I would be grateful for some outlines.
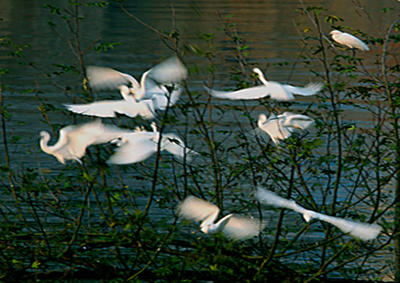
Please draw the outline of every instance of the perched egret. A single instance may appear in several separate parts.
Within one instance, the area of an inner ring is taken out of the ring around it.
[[[268,119],[264,114],[259,114],[258,125],[259,129],[267,133],[275,144],[276,145],[280,144],[280,140],[284,140],[291,136],[291,135],[296,129],[303,130],[309,127],[314,123],[314,119],[311,118],[305,115],[298,114],[294,114],[290,112],[284,112],[283,114],[276,116],[272,114]]]
[[[332,39],[338,43],[346,46],[354,50],[354,49],[358,49],[364,51],[369,51],[369,47],[362,41],[356,37],[347,33],[336,30],[330,31],[330,35],[332,35]]]
[[[68,110],[77,113],[85,115],[100,117],[116,117],[116,113],[123,114],[133,118],[133,117],[140,116],[146,119],[152,119],[156,116],[155,112],[154,101],[150,99],[142,100],[138,102],[134,97],[135,96],[130,95],[130,91],[128,87],[124,85],[120,85],[120,92],[124,100],[106,101],[100,101],[92,103],[87,104],[83,104],[65,105]]]
[[[340,230],[364,241],[369,240],[375,239],[381,231],[381,226],[374,224],[369,224],[359,223],[351,220],[347,220],[342,218],[329,216],[306,209],[299,205],[294,201],[283,198],[272,192],[268,190],[258,187],[255,195],[260,202],[277,207],[290,209],[302,214],[306,222],[308,222],[312,219],[316,219],[324,221],[329,223],[339,228]]]
[[[259,86],[252,87],[231,92],[217,91],[207,88],[206,88],[212,96],[219,98],[235,100],[248,100],[257,99],[269,96],[272,99],[280,101],[288,101],[294,99],[294,94],[305,96],[309,96],[314,95],[322,89],[324,83],[311,83],[304,87],[295,87],[290,85],[286,85],[275,82],[269,82],[265,79],[263,74],[260,69],[254,67],[253,71],[258,74],[259,78],[263,85]]]
[[[192,220],[202,221],[200,227],[201,231],[208,234],[212,234],[221,231],[229,238],[239,240],[244,240],[258,235],[265,225],[257,219],[237,217],[232,214],[227,215],[221,219],[216,224],[215,222],[219,214],[219,208],[213,204],[193,196],[189,196],[179,206],[179,214],[187,219]]]
[[[78,125],[71,125],[60,129],[58,141],[53,145],[49,147],[48,143],[50,139],[50,134],[44,130],[40,132],[41,139],[40,140],[40,146],[43,151],[56,157],[59,162],[65,164],[65,160],[75,160],[80,162],[80,158],[84,155],[87,147],[93,144],[99,144],[106,143],[116,138],[127,131],[122,130],[115,126],[102,124],[100,119],[94,122]]]
[[[152,123],[153,132],[149,132],[142,130],[137,130],[134,132],[124,133],[112,142],[118,146],[115,153],[113,154],[107,162],[113,164],[127,164],[139,162],[145,160],[157,152],[160,135],[154,123]],[[162,135],[160,150],[165,150],[182,160],[186,154],[186,161],[191,161],[198,153],[186,147],[183,141],[176,135],[172,133],[167,133]]]

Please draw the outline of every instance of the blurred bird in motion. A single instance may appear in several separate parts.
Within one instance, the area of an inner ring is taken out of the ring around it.
[[[75,104],[71,105],[65,104],[65,107],[70,111],[76,113],[90,116],[103,117],[116,117],[116,113],[123,114],[132,118],[139,116],[145,119],[154,119],[156,115],[154,101],[148,99],[137,101],[134,96],[130,95],[130,91],[128,87],[124,85],[120,85],[120,93],[124,99],[122,100],[99,101],[97,102],[86,104]]]
[[[264,97],[268,97],[275,100],[282,101],[287,101],[295,99],[294,94],[305,96],[310,96],[314,95],[320,91],[323,87],[323,83],[311,83],[304,87],[297,87],[289,85],[282,84],[275,82],[270,82],[266,80],[263,74],[260,69],[254,68],[253,70],[258,76],[263,85],[259,86],[252,87],[235,91],[218,91],[205,87],[211,95],[218,98],[234,100],[246,100],[259,99]]]
[[[41,139],[40,140],[40,148],[46,153],[55,156],[59,162],[65,164],[65,160],[75,160],[81,163],[80,159],[84,156],[87,147],[91,145],[106,143],[127,132],[115,126],[102,124],[101,119],[96,120],[96,121],[79,125],[71,125],[60,129],[58,141],[53,146],[47,145],[51,137],[49,133],[45,131],[40,132]]]
[[[139,162],[145,160],[157,152],[160,136],[155,123],[152,123],[153,132],[147,132],[147,131],[138,129],[134,132],[124,133],[116,139],[111,142],[114,143],[118,146],[114,153],[107,162],[111,164],[127,164]],[[185,143],[176,135],[172,133],[166,133],[162,135],[160,148],[160,152],[165,150],[182,160],[186,157],[186,160],[190,162],[198,153],[186,147]]]
[[[180,216],[181,214],[185,219],[201,221],[200,227],[201,231],[207,234],[211,234],[219,232],[223,232],[228,238],[236,240],[244,240],[258,235],[262,229],[266,226],[257,219],[241,217],[237,217],[233,214],[229,214],[222,218],[217,222],[215,223],[219,214],[220,209],[215,205],[206,201],[189,195],[178,207]]]
[[[272,192],[264,188],[258,187],[255,195],[258,200],[262,203],[270,205],[281,208],[287,208],[302,214],[306,222],[308,222],[312,219],[317,219],[331,224],[337,227],[342,231],[362,240],[366,241],[375,239],[381,231],[382,227],[376,224],[368,224],[360,223],[342,218],[329,216],[310,210],[308,210],[299,205],[294,201],[283,198]]]
[[[295,130],[304,130],[313,125],[315,121],[311,118],[305,115],[290,113],[292,112],[284,112],[283,114],[276,116],[273,113],[268,119],[264,114],[260,114],[258,120],[258,125],[259,129],[267,133],[275,144],[275,145],[279,145],[280,141],[289,138]]]
[[[99,90],[112,90],[119,89],[124,100],[112,101],[101,101],[88,104],[66,105],[67,109],[73,112],[81,114],[102,117],[115,117],[115,113],[124,114],[130,117],[135,117],[139,115],[146,119],[154,119],[156,109],[164,110],[169,106],[175,105],[182,91],[182,87],[178,84],[187,77],[188,73],[186,68],[180,60],[176,57],[171,57],[142,74],[140,83],[131,75],[119,72],[113,69],[105,67],[91,66],[87,67],[87,72],[90,86],[94,89]]]

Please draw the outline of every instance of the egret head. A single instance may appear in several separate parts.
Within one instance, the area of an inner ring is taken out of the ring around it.
[[[336,30],[331,31],[329,34],[332,35],[339,35],[343,32]]]
[[[121,146],[126,143],[129,142],[129,139],[126,138],[124,134],[122,134],[122,135],[110,141],[110,143],[115,144],[118,146]]]
[[[151,123],[151,127],[153,131],[153,132],[157,132],[158,131],[157,126],[158,125],[154,122]]]
[[[205,226],[201,226],[201,230],[203,233],[208,234],[209,233],[210,225],[203,225]]]
[[[46,139],[48,140],[50,139],[50,135],[49,133],[45,131],[41,131],[40,134],[41,139],[46,140]]]
[[[119,85],[119,89],[121,94],[124,98],[127,97],[128,97],[129,93],[130,95],[131,89],[127,88],[129,87],[125,85],[121,85],[120,87]]]
[[[258,125],[260,125],[264,124],[267,120],[267,119],[266,115],[262,114],[260,114],[258,120]]]
[[[307,210],[307,211],[303,213],[303,218],[304,218],[306,222],[308,222],[312,219],[315,218],[315,213],[312,211]]]
[[[254,68],[253,71],[255,73],[259,76],[261,76],[259,77],[263,76],[263,74],[259,68]]]

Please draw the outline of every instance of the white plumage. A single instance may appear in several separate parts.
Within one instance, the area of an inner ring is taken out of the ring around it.
[[[342,231],[362,240],[366,241],[375,239],[381,231],[381,226],[374,224],[366,224],[353,221],[342,218],[329,216],[310,210],[308,210],[299,205],[294,201],[283,198],[272,192],[263,188],[259,187],[258,188],[255,195],[260,202],[271,205],[277,207],[290,209],[302,214],[306,222],[308,222],[312,219],[316,219],[324,221],[329,223],[337,227]]]
[[[362,41],[356,37],[350,34],[336,30],[330,31],[330,35],[332,35],[332,39],[338,43],[346,46],[353,49],[358,49],[364,51],[369,51],[369,47]]]
[[[113,164],[127,164],[139,162],[145,160],[157,152],[160,135],[154,123],[152,123],[153,132],[138,130],[120,135],[117,139],[113,141],[118,147],[114,153],[107,162]],[[186,147],[185,143],[176,135],[171,133],[167,133],[162,135],[160,150],[165,150],[182,160],[186,155],[186,160],[190,162],[198,153]]]
[[[80,162],[80,158],[84,156],[87,147],[93,144],[99,144],[106,143],[116,138],[127,131],[122,130],[115,126],[102,124],[100,119],[96,121],[80,125],[72,125],[62,128],[59,132],[59,140],[53,145],[49,147],[48,143],[50,139],[50,134],[44,130],[40,132],[41,139],[40,140],[40,148],[46,153],[55,156],[59,162],[65,164],[65,160],[70,160],[72,159]]]
[[[179,82],[187,77],[187,70],[177,57],[171,57],[142,74],[140,83],[131,75],[122,73],[110,68],[105,67],[89,66],[87,70],[90,86],[95,89],[100,90],[109,90],[119,89],[121,94],[124,99],[115,101],[101,101],[88,104],[66,105],[67,109],[73,112],[86,115],[101,117],[115,117],[116,113],[124,114],[130,117],[142,116],[145,119],[154,119],[156,109],[165,110],[168,105],[171,106],[177,102],[182,91]]]
[[[265,225],[257,219],[237,217],[232,214],[227,215],[215,223],[219,214],[219,208],[215,205],[204,200],[191,196],[185,199],[179,206],[179,214],[187,219],[201,221],[200,230],[205,233],[212,234],[221,231],[229,238],[237,240],[244,240],[258,235]]]
[[[110,68],[105,67],[89,66],[87,72],[90,86],[98,90],[110,90],[117,89],[122,85],[127,85],[136,100],[147,99],[152,99],[154,95],[158,95],[165,96],[168,92],[164,85],[178,84],[187,77],[188,73],[187,69],[177,57],[172,57],[166,60],[165,60],[142,74],[140,83],[131,75],[122,73]]]
[[[289,85],[282,84],[275,82],[270,82],[265,79],[263,74],[260,69],[254,67],[253,71],[258,74],[260,81],[264,84],[261,86],[257,86],[230,92],[218,91],[206,88],[212,96],[219,98],[225,99],[238,100],[247,100],[258,99],[269,96],[269,98],[280,101],[286,101],[295,99],[294,94],[305,96],[309,96],[314,95],[322,89],[324,83],[311,83],[304,87],[297,87]]]
[[[277,146],[281,140],[284,140],[291,136],[292,133],[297,129],[304,130],[314,124],[314,120],[306,115],[296,114],[289,112],[284,112],[283,114],[276,116],[272,114],[268,119],[263,113],[259,115],[258,123],[258,127],[263,131],[267,133]]]
[[[103,117],[116,117],[116,113],[123,114],[128,116],[132,118],[137,116],[141,116],[145,119],[152,119],[156,116],[155,112],[154,101],[150,99],[145,99],[138,102],[133,96],[129,94],[130,92],[129,88],[124,85],[120,85],[120,92],[124,100],[106,101],[100,101],[92,103],[86,104],[81,104],[65,105],[68,110],[76,113],[90,116]]]

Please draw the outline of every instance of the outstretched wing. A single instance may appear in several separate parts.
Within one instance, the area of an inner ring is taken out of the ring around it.
[[[265,228],[265,224],[256,219],[233,216],[229,218],[227,223],[222,230],[225,235],[229,238],[237,240],[244,240],[256,236]]]
[[[289,85],[282,85],[283,88],[288,92],[304,96],[309,96],[314,95],[319,92],[322,88],[324,84],[322,83],[311,83],[303,87],[297,87]]]
[[[281,126],[279,118],[271,115],[271,116],[266,122],[261,125],[260,126],[260,130],[261,129],[268,134],[275,144],[276,145],[280,144],[280,140],[284,140],[289,137],[290,137],[291,133],[291,131],[290,130],[286,128]]]
[[[202,227],[206,225],[213,224],[218,216],[219,212],[219,208],[215,205],[211,203],[193,196],[189,196],[178,206],[179,214],[185,218],[191,220],[203,221],[201,225]]]
[[[91,87],[97,90],[114,90],[119,88],[119,86],[124,85],[130,86],[135,89],[140,87],[138,81],[132,76],[128,74],[122,73],[111,68],[106,67],[94,66],[87,66],[87,72],[89,83]]]
[[[269,87],[267,87],[263,85],[259,85],[261,86],[257,86],[239,90],[235,91],[218,91],[205,87],[205,89],[209,92],[211,96],[223,99],[238,100],[246,100],[259,99],[267,96],[270,95],[268,88]]]
[[[171,133],[169,133],[163,135],[162,144],[161,149],[169,152],[177,157],[181,159],[184,159],[185,154],[187,159],[189,162],[194,156],[198,154],[198,153],[186,147],[185,143],[178,136]]]
[[[273,192],[268,190],[261,187],[258,187],[255,193],[256,198],[262,203],[282,208],[287,208],[293,210],[302,214],[307,211],[306,209],[297,204],[296,203],[295,201],[286,199],[279,196]]]
[[[119,146],[115,151],[115,152],[109,159],[106,163],[115,164],[127,164],[139,162],[145,160],[155,153],[157,149],[157,144],[153,141],[153,137],[158,133],[151,133],[142,131],[144,132],[135,132],[123,135],[120,136],[118,141],[116,142]]]
[[[183,64],[177,57],[174,56],[167,59],[153,67],[149,72],[148,76],[156,82],[160,84],[164,84],[179,83],[188,76],[187,68]]]
[[[133,100],[128,101],[124,100],[110,101],[100,101],[92,103],[86,104],[64,105],[68,110],[79,114],[91,116],[102,117],[116,117],[116,113],[126,115],[133,118],[137,116],[141,116],[145,119],[152,119],[155,117],[155,113],[152,100],[144,100],[137,102]]]
[[[315,120],[305,115],[300,114],[296,114],[289,112],[284,112],[283,114],[278,116],[278,117],[282,117],[284,119],[280,119],[281,124],[283,127],[287,127],[292,128],[304,130],[314,124]]]
[[[337,227],[342,231],[362,240],[366,241],[375,239],[378,236],[382,229],[381,225],[373,224],[369,224],[361,223],[346,219],[342,218],[329,216],[319,213],[315,213],[315,218],[325,221]]]

